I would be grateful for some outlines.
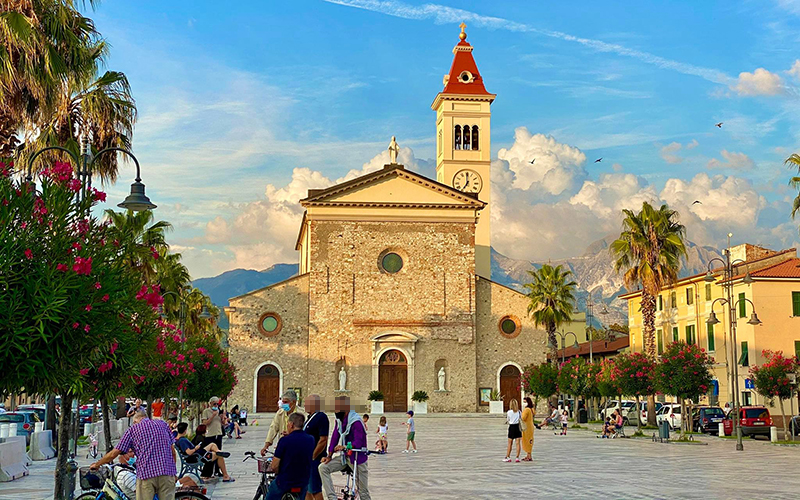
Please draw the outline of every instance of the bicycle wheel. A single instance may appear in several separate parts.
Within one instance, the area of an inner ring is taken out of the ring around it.
[[[105,499],[107,495],[101,491],[97,492],[88,492],[84,493],[79,496],[74,498],[74,500],[98,500]]]
[[[198,492],[189,491],[185,492],[176,493],[175,500],[201,499],[202,500],[210,500],[208,497]]]

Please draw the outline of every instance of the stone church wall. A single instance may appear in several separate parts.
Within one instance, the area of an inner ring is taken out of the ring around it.
[[[281,387],[285,390],[290,387],[305,387],[308,364],[308,275],[301,275],[236,298],[230,301],[230,306],[237,308],[230,316],[229,341],[231,346],[230,356],[237,369],[237,375],[239,382],[229,400],[229,408],[235,404],[249,408],[251,412],[255,412],[253,397],[254,393],[254,380],[257,368],[267,361],[277,364],[283,374]],[[282,326],[278,334],[272,337],[267,337],[260,332],[258,326],[260,317],[266,312],[274,312],[280,315]]]
[[[502,367],[509,363],[515,364],[522,368],[530,364],[538,364],[545,361],[547,338],[544,330],[536,328],[533,321],[527,314],[528,297],[512,289],[479,277],[477,281],[477,329],[478,333],[477,346],[478,387],[498,389],[498,374]],[[508,338],[500,332],[499,325],[502,318],[507,315],[513,315],[518,319],[522,327],[519,335],[514,338]],[[488,407],[481,407],[483,411],[488,411]]]

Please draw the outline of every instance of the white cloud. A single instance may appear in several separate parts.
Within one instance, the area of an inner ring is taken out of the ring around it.
[[[729,87],[741,96],[776,95],[783,94],[786,90],[783,81],[779,75],[771,72],[763,68],[757,68],[753,73],[747,72],[741,72],[736,83]]]
[[[740,152],[730,152],[726,150],[722,150],[720,154],[723,156],[724,162],[713,157],[707,164],[707,168],[712,169],[723,168],[745,170],[751,169],[754,165],[753,161],[747,154]]]
[[[660,154],[663,159],[668,163],[673,164],[681,163],[684,159],[676,154],[683,146],[677,142],[673,142],[663,147],[660,150]]]
[[[800,80],[800,59],[796,59],[791,68],[786,72],[790,75],[799,80]]]
[[[691,142],[686,145],[686,149],[690,150],[696,148],[698,145],[699,147],[699,142],[695,139],[694,138]]]

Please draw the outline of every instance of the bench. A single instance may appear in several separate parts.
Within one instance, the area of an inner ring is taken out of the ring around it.
[[[199,454],[187,455],[181,451],[177,445],[173,445],[179,460],[178,478],[181,478],[187,475],[192,475],[196,477],[198,484],[204,483],[201,476],[203,467],[207,463]],[[197,460],[192,460],[193,458],[197,458]]]

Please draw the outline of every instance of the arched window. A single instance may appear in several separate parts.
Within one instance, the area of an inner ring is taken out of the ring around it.
[[[479,130],[477,125],[472,126],[472,149],[474,150],[478,150],[479,148]]]
[[[467,150],[471,149],[470,144],[470,126],[468,125],[464,125],[463,128],[464,133],[463,134],[463,150]]]
[[[461,126],[456,124],[455,128],[454,149],[459,150],[457,149],[461,149]]]

